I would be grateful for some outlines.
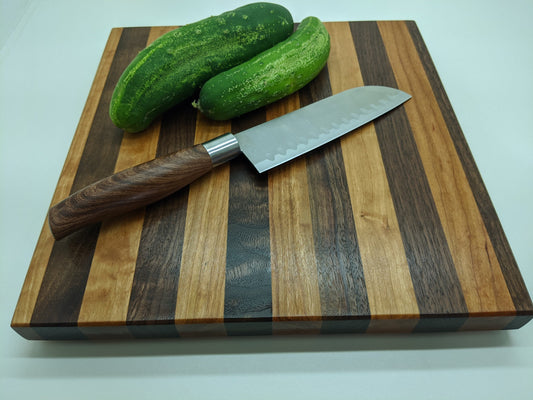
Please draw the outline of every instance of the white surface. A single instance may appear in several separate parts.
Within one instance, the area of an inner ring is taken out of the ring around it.
[[[530,399],[533,388],[533,322],[518,331],[419,335],[234,338],[206,340],[141,341],[122,343],[54,343],[25,341],[8,327],[55,186],[86,99],[110,29],[116,26],[182,25],[242,5],[247,1],[123,0],[119,1],[0,0],[0,160],[1,188],[0,241],[0,399],[88,399],[101,398],[154,399],[170,396],[182,398],[260,398],[323,399],[327,398]],[[290,9],[296,21],[313,14],[325,21],[407,19],[416,21],[440,75],[502,223],[529,290],[533,290],[533,257],[532,244],[533,208],[533,50],[533,4],[532,0],[482,1],[459,0],[429,1],[303,1],[278,1]]]

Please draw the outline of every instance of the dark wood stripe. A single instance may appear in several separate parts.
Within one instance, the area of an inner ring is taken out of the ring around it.
[[[525,311],[520,311],[516,317],[507,325],[506,325],[504,329],[509,330],[516,329],[520,328],[532,320],[533,316],[532,315],[533,311],[523,310]]]
[[[88,185],[113,173],[123,135],[123,131],[115,126],[109,118],[109,107],[112,94],[117,83],[123,71],[138,53],[145,47],[149,33],[149,28],[124,28],[102,94],[101,98],[81,159],[71,191],[73,193]]]
[[[257,174],[253,166],[244,156],[231,162],[230,173],[227,249],[226,263],[224,316],[226,323],[226,331],[228,335],[236,335],[244,333],[272,334],[272,299],[268,194],[268,174]],[[266,121],[265,109],[263,108],[232,121],[231,129],[233,133],[237,133]],[[251,324],[240,324],[236,322],[253,319]]]
[[[365,332],[370,319],[353,320],[350,324],[346,321],[342,326],[336,318],[350,316],[370,316],[370,311],[360,253],[357,240],[355,224],[351,204],[348,185],[345,173],[340,141],[338,140],[324,146],[307,156],[307,165],[309,192],[315,250],[317,265],[322,314],[324,319],[321,328],[322,332],[356,331]],[[300,107],[332,95],[327,66],[316,79],[299,91]]]
[[[455,323],[449,323],[447,328],[456,329],[461,326],[468,312],[453,262],[417,149],[404,108],[399,108],[374,122],[397,216],[418,304],[422,320],[416,329],[426,330],[431,328],[433,320],[429,317],[452,313],[456,315]],[[374,22],[350,23],[353,38],[365,84],[397,87],[393,72],[389,62],[379,30],[375,21]]]
[[[431,57],[415,22],[411,21],[405,21],[408,29],[434,93],[462,164],[493,246],[518,315],[523,311],[531,315],[533,304],[528,294],[525,284],[498,217],[465,138]],[[522,325],[524,318],[519,318],[515,323]]]
[[[36,327],[46,324],[76,326],[79,312],[99,231],[99,224],[82,230],[60,241],[55,242],[46,270],[32,317],[31,324]],[[122,138],[122,131],[114,126],[109,117],[109,104],[113,90],[122,72],[140,50],[145,46],[150,28],[136,29],[132,28],[123,30],[98,106],[71,190],[72,193],[95,181],[113,173]],[[50,334],[50,330],[43,330],[42,335],[46,338]],[[80,331],[79,336],[83,337]]]
[[[157,332],[157,336],[177,336],[174,321],[187,209],[189,188],[188,187],[146,208],[145,216],[128,310],[127,321],[131,333],[137,337],[151,337]],[[163,116],[156,155],[158,157],[193,145],[196,127],[196,112],[191,106],[184,105],[170,111]],[[145,325],[154,325],[149,328]]]

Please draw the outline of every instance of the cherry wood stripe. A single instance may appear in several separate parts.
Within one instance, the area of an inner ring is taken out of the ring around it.
[[[273,320],[274,320],[273,333],[298,332],[301,328],[307,333],[320,331],[321,310],[315,251],[312,235],[308,235],[313,223],[309,207],[309,191],[305,158],[301,157],[270,171],[269,177],[269,200],[272,284]],[[299,108],[298,94],[296,93],[267,107],[267,121]]]
[[[72,327],[72,329],[64,329],[65,334],[70,331],[69,336],[83,336],[76,326],[85,287],[99,231],[99,224],[82,230],[54,244],[40,290],[38,300],[32,316],[31,324],[37,327],[40,325],[58,323]],[[113,173],[122,137],[122,131],[113,125],[108,115],[110,98],[117,81],[124,69],[138,52],[145,46],[150,29],[131,29],[125,28],[122,33],[91,127],[71,189],[72,193],[91,183]],[[49,329],[45,328],[40,330],[45,338],[48,334]]]
[[[132,334],[139,337],[150,336],[155,332],[161,336],[175,336],[174,318],[181,262],[189,189],[187,187],[158,202],[146,207],[144,220],[127,315],[127,323]],[[162,118],[156,157],[165,155],[194,145],[196,126],[196,112],[191,106],[185,106],[165,114]],[[155,325],[151,329],[146,325]]]
[[[421,320],[416,329],[443,329],[442,320],[430,318],[447,315],[466,318],[468,311],[446,239],[417,148],[405,109],[402,107],[387,114],[387,118],[378,119],[374,123],[379,142],[408,261],[420,312],[428,318]],[[398,87],[378,27],[374,21],[363,23],[350,23],[354,42],[365,84]],[[454,324],[446,321],[447,329],[457,329],[465,321],[457,317]]]
[[[190,184],[185,228],[184,232],[182,261],[176,303],[175,318],[180,336],[188,335],[190,331],[196,334],[200,334],[194,323],[205,325],[205,334],[225,334],[223,327],[225,271],[229,185],[229,165],[225,164],[216,168],[209,174]],[[203,114],[198,114],[195,138],[195,144],[203,143],[229,131],[230,123],[226,121],[217,122],[209,121]]]
[[[268,174],[258,174],[252,164],[243,156],[231,162],[230,167],[227,253],[226,262],[224,316],[228,335],[249,334],[272,334],[272,300],[270,254],[270,244],[268,194]],[[231,132],[237,133],[266,121],[265,108],[261,109],[233,120],[231,126]],[[255,323],[242,323],[252,318]]]
[[[114,335],[127,336],[128,332],[125,325],[127,318],[128,307],[137,258],[137,254],[144,220],[145,210],[141,209],[103,222],[100,231],[78,319],[78,324],[83,333],[92,337],[100,335],[105,336]],[[154,123],[146,132],[133,134],[124,134],[114,172],[117,172],[154,158],[156,154],[159,132],[161,124],[160,120]],[[173,27],[155,27],[150,30],[147,45],[163,34],[173,29]],[[104,322],[113,326],[113,332],[106,328]],[[120,325],[124,325],[124,329],[119,329]]]
[[[100,99],[122,32],[122,28],[113,28],[107,42],[85,105],[72,142],[51,203],[53,205],[69,195],[72,185],[81,157],[83,147],[87,139]],[[22,329],[26,337],[33,339],[40,339],[38,335],[29,325],[36,303],[39,291],[55,241],[50,231],[47,220],[45,220],[38,242],[39,244],[36,248],[31,261],[12,322],[12,326],[17,330]]]
[[[371,123],[342,138],[341,143],[347,181],[350,191],[350,201],[354,216],[358,243],[360,250],[371,317],[367,332],[392,330],[397,331],[411,331],[419,318],[418,307],[391,195],[374,125]],[[326,23],[332,39],[331,51],[328,64],[332,93],[337,93],[364,84],[348,23]]]
[[[506,328],[513,329],[518,328],[531,319],[531,315],[522,316],[522,312],[533,309],[532,302],[500,222],[465,138],[439,76],[418,28],[414,21],[406,21],[405,23],[417,52],[421,63],[429,80],[433,93],[440,109],[460,160],[471,188],[482,218],[501,268],[511,297],[518,316]]]
[[[324,320],[320,331],[325,333],[329,331],[364,332],[368,325],[370,312],[364,276],[354,223],[354,218],[350,204],[350,196],[344,166],[340,141],[336,140],[307,156],[307,175],[312,223],[312,230],[315,248],[321,304],[321,310]],[[299,92],[300,108],[316,101],[332,95],[327,66],[313,81]],[[347,318],[341,326],[339,319],[358,315],[361,319]]]

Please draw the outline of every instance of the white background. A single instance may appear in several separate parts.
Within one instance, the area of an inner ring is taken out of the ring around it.
[[[533,392],[533,322],[518,331],[414,335],[358,335],[315,337],[276,337],[118,342],[26,342],[9,327],[15,305],[64,161],[111,28],[118,26],[181,25],[243,5],[246,1],[119,0],[115,1],[0,0],[0,206],[0,399],[100,399],[183,398],[250,399],[275,398],[306,399],[356,398],[367,399],[413,398],[432,399],[530,399]],[[533,0],[477,1],[466,0],[420,1],[295,0],[278,2],[289,8],[296,22],[311,14],[325,21],[415,19],[431,54],[502,223],[529,290],[533,290],[533,156]]]

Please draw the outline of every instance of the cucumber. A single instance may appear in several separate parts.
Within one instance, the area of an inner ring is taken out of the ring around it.
[[[330,49],[330,37],[323,23],[318,18],[310,16],[304,19],[293,34],[289,38],[249,60],[227,71],[221,73],[207,81],[200,91],[199,98],[193,105],[209,118],[216,120],[224,120],[233,118],[276,101],[300,89],[316,77],[326,64]]]
[[[224,13],[181,27],[163,35],[139,53],[122,74],[112,94],[109,113],[112,121],[118,127],[130,132],[137,132],[146,129],[153,120],[172,107],[196,95],[200,87],[211,77],[243,62],[289,37],[293,32],[294,28],[292,16],[288,10],[282,6],[271,3],[252,3]]]

